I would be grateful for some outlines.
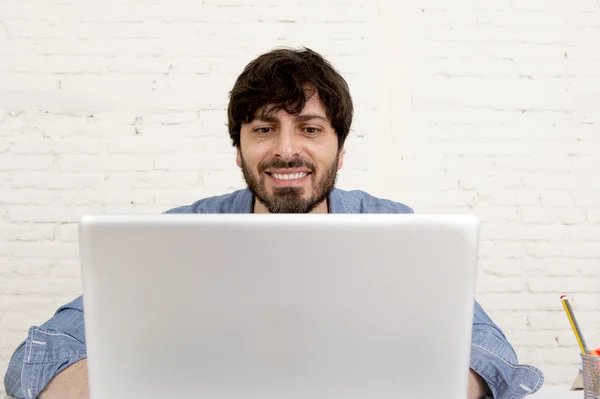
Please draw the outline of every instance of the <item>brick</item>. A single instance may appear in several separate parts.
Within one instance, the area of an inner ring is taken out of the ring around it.
[[[45,259],[34,258],[16,258],[8,259],[0,263],[3,266],[0,270],[0,277],[12,278],[29,277],[31,276],[48,277],[52,266],[52,261]]]
[[[572,306],[574,310],[574,312],[585,311],[585,312],[597,310],[600,306],[600,304],[596,301],[596,297],[594,293],[577,293],[577,295],[569,297]]]
[[[66,190],[62,190],[57,193],[57,203],[62,204],[65,208],[73,206],[92,206],[95,204],[101,204],[100,198],[102,194],[101,192],[95,189],[85,188],[86,189]]]
[[[566,226],[566,234],[570,242],[571,241],[575,241],[596,242],[596,243],[600,242],[600,225],[575,225],[571,226]]]
[[[166,193],[157,193],[154,197],[154,203],[159,206],[165,210],[176,207],[191,204],[195,202],[200,199],[207,197],[208,195],[204,193],[190,191],[186,190],[187,191],[174,191]]]
[[[555,359],[559,358],[562,359],[571,357],[575,359],[579,356],[576,347],[558,347],[540,351],[533,351],[531,358],[535,365],[541,362],[545,364],[551,362]],[[570,375],[571,383],[574,378],[573,373]]]
[[[553,330],[551,331],[559,330],[557,331],[564,330],[566,326],[568,329],[568,321],[560,303],[560,299],[558,299],[559,303],[555,311],[548,311],[544,313],[544,317],[536,315],[532,315],[527,317],[532,328],[536,329]]]
[[[597,3],[592,0],[577,0],[567,3],[557,0],[550,0],[546,1],[542,0],[515,0],[511,3],[515,9],[521,10],[552,11],[576,11],[580,12],[585,11],[597,11]]]
[[[597,47],[593,45],[578,45],[570,47],[566,52],[568,57],[570,59],[581,61],[589,60],[596,61],[600,60],[600,54],[596,51]]]
[[[573,191],[572,190],[571,195],[574,200],[575,205],[584,209],[591,208],[600,208],[600,190],[589,190],[589,187],[587,190]]]
[[[546,208],[569,208],[574,206],[574,199],[570,191],[561,191],[553,190],[549,191],[540,193],[541,205]]]
[[[160,74],[165,74],[170,72],[172,68],[172,62],[169,58],[149,57],[111,57],[106,63],[107,70],[111,73],[137,73]]]
[[[477,190],[479,201],[488,201],[498,206],[536,206],[540,205],[540,196],[537,191],[520,189],[521,190],[501,189],[487,189],[486,188]],[[526,182],[525,183],[525,187],[529,188]]]
[[[577,209],[555,208],[525,207],[519,208],[520,219],[523,223],[530,224],[541,224],[570,225],[584,223],[586,219],[585,211]]]
[[[63,207],[39,206],[13,206],[8,211],[9,221],[18,223],[35,222],[56,222],[60,223],[67,222],[79,222],[82,216],[93,213],[100,213],[100,206],[96,205],[94,206],[67,206]]]
[[[496,324],[505,326],[510,325],[512,329],[506,331],[507,337],[510,337],[514,331],[530,331],[531,329],[530,323],[527,316],[530,312],[522,311],[516,311],[513,310],[509,311],[496,311],[490,314]]]
[[[457,10],[464,11],[487,10],[503,10],[510,9],[512,3],[506,0],[495,1],[491,3],[483,3],[471,0],[458,0],[452,3],[450,8],[448,3],[441,0],[427,0],[422,2],[422,6],[426,11],[431,10]]]
[[[42,155],[38,156],[19,156],[3,154],[0,157],[0,171],[23,170],[46,170],[54,168],[54,157]]]
[[[54,227],[51,225],[39,223],[26,223],[22,224],[6,223],[0,228],[0,240],[13,241],[31,241],[35,242],[40,241],[50,241],[54,240]]]
[[[45,308],[49,302],[47,297],[44,296],[37,293],[30,295],[21,295],[15,296],[2,293],[0,296],[0,311],[3,313],[10,310],[25,313],[33,309]],[[48,313],[46,316],[51,315],[59,305],[57,302],[55,309],[48,309]],[[25,339],[24,335],[21,339]],[[37,322],[40,320],[34,320]]]
[[[196,112],[176,112],[154,113],[147,115],[143,115],[140,117],[141,123],[146,124],[176,125],[198,122],[199,116],[197,110]],[[164,144],[169,143],[165,139]]]
[[[534,241],[562,241],[565,237],[565,230],[557,227],[550,229],[546,226],[512,224],[504,223],[487,223],[481,227],[481,238],[491,240],[505,240]]]
[[[537,258],[554,258],[558,257],[563,258],[567,257],[575,260],[578,259],[588,259],[600,257],[600,248],[596,243],[584,242],[572,243],[574,242],[555,242],[551,243],[545,242],[531,242],[526,244],[527,252],[530,256]]]
[[[490,188],[494,189],[503,188],[513,189],[522,187],[523,185],[521,177],[517,175],[501,174],[497,174],[489,173],[491,174],[470,175],[472,176],[466,175],[460,178],[458,182],[459,187],[464,190],[476,190],[482,188]]]
[[[161,38],[174,39],[182,37],[194,37],[196,32],[195,24],[183,22],[171,23],[167,23],[156,21],[142,21],[138,22],[111,22],[104,25],[105,33],[108,38],[117,39],[134,39],[138,38],[147,39]]]
[[[66,243],[71,242],[77,242],[78,240],[79,227],[77,223],[65,223],[54,227],[54,235],[56,239]]]
[[[600,22],[595,14],[596,13],[583,13],[577,12],[579,13],[571,13],[565,17],[565,21],[566,25],[570,27],[579,28],[589,28],[591,27],[600,28]]]
[[[231,139],[228,134],[224,134],[220,137],[206,137],[202,139],[202,149],[204,153],[211,154],[218,154],[222,153],[225,154],[229,154],[235,157],[236,149],[232,145]]]
[[[29,204],[42,205],[50,203],[54,201],[56,197],[56,193],[51,190],[42,189],[38,190],[28,189],[18,189],[5,187],[0,189],[0,204],[7,205],[27,205]]]
[[[551,381],[553,386],[559,386],[562,388],[568,388],[571,386],[576,374],[572,371],[577,368],[580,361],[580,359],[574,359],[569,365],[565,362],[562,364],[556,364],[551,361],[544,367],[544,371],[545,381]],[[553,361],[556,362],[556,359]],[[577,351],[575,348],[575,352]]]
[[[524,155],[520,156],[508,156],[498,157],[492,160],[497,169],[504,172],[512,171],[511,175],[514,176],[514,172],[521,172],[516,175],[523,175],[527,172],[568,172],[572,169],[570,159],[565,156],[558,155],[552,156],[552,152],[544,153],[540,153],[540,151],[534,143],[533,150],[533,154],[528,156]]]
[[[172,153],[172,154],[181,153],[201,153],[205,152],[202,139],[184,139],[170,140],[159,138],[144,138],[139,136],[131,139],[121,140],[116,140],[109,143],[107,153],[115,155],[122,154],[143,154],[160,155]]]
[[[62,261],[58,262],[52,269],[52,276],[59,279],[81,279],[81,262],[77,259],[78,260]]]
[[[27,139],[23,138],[14,141],[14,153],[20,155],[61,154],[94,154],[105,151],[107,145],[107,141],[90,138],[79,138],[63,139],[55,138]]]
[[[8,315],[7,317],[0,319],[0,328],[7,331],[14,332],[21,332],[21,340],[25,339],[27,330],[32,324],[32,320],[39,320],[43,317],[48,315],[39,312],[29,312],[29,314],[20,314]],[[16,346],[11,349],[16,349]]]
[[[486,260],[503,262],[507,259],[523,259],[526,255],[526,244],[519,241],[513,240],[481,240],[479,247],[480,255],[482,262]]]
[[[505,254],[506,258],[502,258],[495,256],[492,258],[484,254],[489,253],[490,243],[495,243],[494,247],[499,247],[496,241],[490,241],[486,242],[481,242],[480,249],[481,258],[478,265],[478,270],[486,276],[513,277],[517,276],[520,277],[527,275],[530,265],[530,261],[519,259],[517,259],[517,255],[513,255],[514,257],[510,259],[510,254]],[[525,250],[519,247],[515,253],[525,252],[523,251]]]
[[[127,215],[136,214],[145,215],[160,214],[175,206],[172,206],[165,206],[149,204],[150,205],[126,204],[118,204],[116,205],[109,205],[103,206],[103,210],[104,210],[106,214],[123,214]],[[177,204],[177,206],[182,204]]]
[[[61,173],[53,171],[51,172],[24,172],[16,174],[12,179],[11,186],[19,189],[23,188],[32,189],[54,189],[77,188],[95,188],[107,178],[104,174],[93,173]]]
[[[0,257],[4,258],[8,258],[10,252],[8,242],[4,241],[5,242],[0,242]]]
[[[151,170],[153,163],[152,159],[147,158],[110,155],[106,156],[72,155],[61,155],[58,159],[58,166],[61,171],[73,172],[88,171],[118,171],[122,170],[133,171],[142,171]]]
[[[37,243],[29,242],[15,242],[10,242],[9,246],[10,252],[14,258],[42,257],[50,260],[73,259],[78,258],[79,254],[77,245],[73,243],[63,244],[56,242],[41,242]]]
[[[556,298],[544,294],[540,294],[500,292],[501,293],[483,293],[478,295],[478,300],[485,305],[486,310],[493,311],[499,310],[512,311],[534,311],[538,310],[549,311],[555,310],[557,306]],[[547,345],[556,345],[555,337],[561,334],[554,332],[540,332],[543,336],[549,338],[540,342],[546,342]],[[527,345],[536,346],[540,346],[533,342],[529,341]]]
[[[600,269],[598,263],[593,261],[587,262],[582,262],[582,260],[579,260],[576,262],[577,266],[577,270],[580,275],[584,277],[595,277],[600,276]]]
[[[6,139],[0,139],[0,154],[7,151],[12,147],[12,143],[10,140]]]
[[[436,196],[428,198],[422,198],[422,204],[419,206],[423,209],[434,209],[438,212],[456,212],[458,207],[467,210],[472,208],[477,200],[477,194],[473,192],[459,191],[457,192],[440,192]],[[453,211],[449,210],[453,208]]]
[[[97,3],[87,2],[85,5],[76,3],[68,5],[68,9],[71,15],[79,21],[84,23],[95,22],[101,26],[105,23],[109,22],[116,23],[128,22],[133,23],[161,17],[162,13],[167,14],[174,9],[190,13],[195,9],[192,7],[182,7],[174,5],[174,7],[161,7],[148,1],[143,5],[132,2],[122,2],[118,4],[114,2],[107,2]]]
[[[49,55],[45,56],[35,55],[30,55],[21,57],[12,56],[10,61],[9,68],[15,72],[29,72],[52,73],[64,74],[73,73],[71,74],[84,73],[97,74],[102,73],[105,69],[106,60],[101,57],[92,57],[90,56],[82,57],[71,55]]]
[[[145,137],[158,138],[162,138],[169,137],[173,139],[179,139],[190,140],[190,139],[198,136],[198,132],[201,131],[206,132],[206,136],[221,136],[227,134],[224,124],[224,120],[222,120],[218,129],[211,129],[209,123],[211,122],[199,121],[195,123],[183,124],[143,124],[137,127],[136,131],[141,135]]]
[[[540,331],[535,333],[519,335],[517,338],[512,340],[512,344],[518,346],[526,346],[536,348],[561,347],[567,347],[571,348],[571,343],[573,339],[573,331]]]
[[[581,190],[593,188],[594,189],[600,189],[600,181],[596,181],[592,179],[574,179],[570,173],[538,173],[536,174],[531,174],[523,176],[523,180],[525,184],[525,187],[532,189],[549,190],[563,189],[564,190]]]
[[[600,209],[595,209],[591,210],[587,210],[586,213],[586,217],[588,222],[591,223],[600,223]]]
[[[580,276],[582,270],[589,270],[590,263],[594,262],[590,259],[579,259],[575,260],[567,258],[556,257],[549,259],[538,259],[534,258],[523,261],[525,266],[527,275],[534,278],[543,277],[567,277]]]
[[[96,33],[96,26],[92,24],[68,22],[64,20],[60,22],[44,20],[36,20],[21,19],[17,20],[9,20],[6,26],[11,39],[53,39],[57,38],[68,39],[66,38],[79,40],[92,38]]]
[[[154,170],[228,170],[235,166],[235,157],[229,154],[212,154],[189,155],[181,155],[175,156],[171,155],[157,156],[154,162]]]
[[[202,178],[203,186],[207,194],[212,192],[214,196],[221,193],[231,192],[235,190],[246,186],[243,180],[241,170],[233,170],[231,171],[208,171],[202,174]]]
[[[540,28],[553,28],[565,26],[565,13],[557,12],[547,12],[525,11],[521,9],[515,10],[491,11],[482,11],[477,13],[477,25],[482,26],[513,27]]]
[[[573,173],[582,174],[590,174],[588,175],[594,174],[594,171],[600,169],[600,160],[597,156],[593,156],[572,157],[571,161],[572,165],[571,169]]]
[[[481,281],[477,282],[477,291],[481,293],[507,293],[516,292],[518,293],[526,291],[527,287],[526,283],[520,278],[500,277],[494,277],[490,276]]]
[[[460,26],[456,27],[442,27],[435,29],[431,29],[423,36],[426,40],[434,42],[456,42],[479,43],[518,43],[523,42],[535,44],[562,45],[571,45],[580,44],[589,45],[593,44],[593,27],[577,29],[553,27],[534,29],[504,26]]]
[[[100,204],[104,204],[109,205],[114,204],[149,205],[154,203],[154,197],[157,192],[157,189],[124,189],[117,191],[109,191],[102,194],[99,200]]]
[[[81,283],[80,279],[54,279],[50,285],[47,279],[40,278],[34,279],[21,277],[8,280],[0,279],[0,285],[5,286],[5,294],[17,295],[30,294],[53,294],[57,292],[74,296],[81,291]]]
[[[472,12],[467,12],[451,10],[429,10],[422,13],[420,19],[421,23],[426,26],[452,26],[473,25],[477,25],[480,13]]]
[[[93,190],[89,189],[67,190],[61,191],[58,195],[58,202],[67,206],[88,206],[92,208],[97,208],[102,205],[123,204],[149,204],[153,202],[153,195],[158,191],[155,189],[126,188],[110,189],[107,184],[105,190]]]

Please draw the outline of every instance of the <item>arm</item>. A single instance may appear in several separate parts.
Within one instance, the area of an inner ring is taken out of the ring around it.
[[[489,392],[489,388],[486,383],[476,372],[469,368],[468,387],[467,399],[479,399],[485,397]]]
[[[31,327],[26,339],[17,349],[11,359],[5,377],[5,385],[6,393],[17,398],[28,399],[37,398],[40,393],[48,384],[52,378],[79,361],[87,357],[86,351],[82,296],[73,301],[59,308],[55,315],[40,327]]]
[[[513,399],[519,399],[535,392],[542,386],[544,379],[542,372],[536,368],[528,365],[519,365],[517,357],[515,352],[503,333],[492,321],[479,304],[475,301],[470,367],[475,373],[483,379],[491,391],[494,398]]]
[[[83,359],[68,367],[53,378],[44,389],[39,396],[39,399],[89,399],[88,375],[87,370],[87,359]]]

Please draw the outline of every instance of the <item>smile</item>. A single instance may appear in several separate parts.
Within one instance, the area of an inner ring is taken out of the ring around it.
[[[299,172],[297,173],[291,173],[287,174],[277,173],[271,173],[271,175],[275,178],[279,180],[293,180],[300,179],[308,175],[308,173],[304,172]]]

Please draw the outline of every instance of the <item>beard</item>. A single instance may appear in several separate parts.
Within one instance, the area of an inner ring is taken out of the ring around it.
[[[262,162],[258,166],[258,176],[255,176],[240,154],[241,160],[243,177],[249,189],[253,194],[267,209],[271,213],[309,213],[320,204],[328,198],[334,187],[337,177],[337,168],[339,157],[339,152],[330,167],[326,170],[322,178],[316,182],[316,166],[311,162],[297,158],[287,162],[277,158]],[[282,169],[289,168],[298,168],[305,167],[311,170],[309,177],[312,181],[312,195],[305,200],[304,195],[305,188],[301,187],[288,187],[274,188],[272,194],[267,191],[265,184],[265,176],[264,171],[270,168]]]

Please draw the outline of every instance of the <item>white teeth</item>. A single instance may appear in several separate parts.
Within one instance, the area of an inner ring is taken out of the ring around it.
[[[283,174],[274,173],[272,174],[276,179],[283,180],[288,180],[299,179],[304,177],[308,174],[305,172],[299,172],[301,173]]]

